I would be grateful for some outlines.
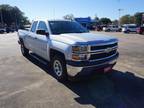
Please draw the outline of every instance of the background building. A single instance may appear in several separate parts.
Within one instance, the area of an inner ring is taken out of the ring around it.
[[[85,17],[87,18],[74,18],[75,20],[76,21],[86,28],[91,30],[94,29],[95,29],[96,21],[91,19],[90,17]]]

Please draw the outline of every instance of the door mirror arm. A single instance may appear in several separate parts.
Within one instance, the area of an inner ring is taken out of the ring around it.
[[[46,32],[45,34],[48,39],[49,37],[49,32]]]

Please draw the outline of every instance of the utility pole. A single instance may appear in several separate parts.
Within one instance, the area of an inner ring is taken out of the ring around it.
[[[121,11],[122,11],[124,10],[120,8],[118,9],[119,17],[119,27],[121,25],[120,21],[121,15]],[[118,0],[119,5],[120,3],[120,1],[122,0]]]

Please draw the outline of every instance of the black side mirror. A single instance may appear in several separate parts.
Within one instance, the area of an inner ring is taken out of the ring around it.
[[[44,36],[49,37],[49,33],[44,30],[38,30],[37,29],[36,34],[42,35],[46,35]]]

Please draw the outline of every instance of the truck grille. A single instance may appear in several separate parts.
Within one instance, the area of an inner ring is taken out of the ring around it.
[[[116,54],[117,51],[115,50],[113,51],[112,51],[108,53],[103,53],[97,54],[93,54],[90,56],[90,60],[93,60],[105,58],[113,55]]]
[[[90,52],[91,51],[89,60],[95,60],[104,59],[111,56],[115,55],[117,52],[118,43],[112,43],[114,44],[103,45],[95,46],[91,46],[90,50],[91,48]]]
[[[99,46],[91,46],[91,51],[95,50],[99,50],[109,48],[115,47],[119,44],[118,43],[114,43],[112,44]]]

